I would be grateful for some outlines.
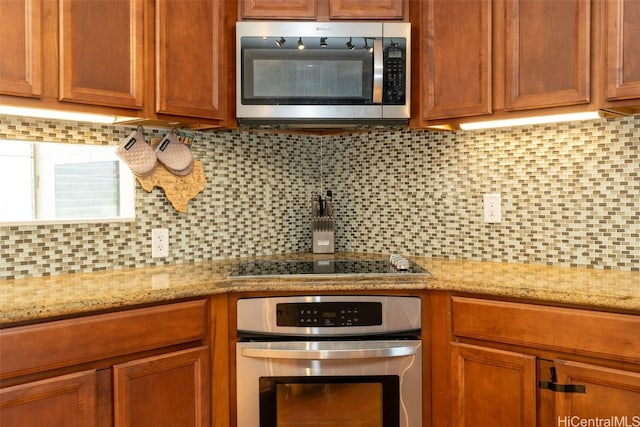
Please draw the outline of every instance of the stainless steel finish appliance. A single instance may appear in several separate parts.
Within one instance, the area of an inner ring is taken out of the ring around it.
[[[313,124],[340,125],[366,123],[405,124],[410,115],[410,24],[382,22],[330,22],[252,21],[236,23],[237,116],[241,124]]]
[[[420,299],[416,297],[374,296],[295,296],[291,297],[265,297],[240,299],[237,308],[239,341],[236,345],[237,377],[237,427],[307,426],[328,426],[363,425],[379,427],[422,427],[422,345],[419,339],[421,314]]]

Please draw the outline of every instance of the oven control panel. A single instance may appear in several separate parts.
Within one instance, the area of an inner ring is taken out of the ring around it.
[[[276,307],[277,319],[277,326],[310,327],[339,327],[362,326],[373,326],[382,324],[382,304],[379,302],[370,302],[358,301],[350,302],[346,301],[342,302],[315,302],[293,303],[278,303]]]

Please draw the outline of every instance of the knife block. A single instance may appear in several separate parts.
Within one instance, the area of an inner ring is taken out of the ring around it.
[[[326,254],[334,253],[334,245],[335,225],[333,217],[314,217],[311,222],[312,230],[312,252],[316,254]]]

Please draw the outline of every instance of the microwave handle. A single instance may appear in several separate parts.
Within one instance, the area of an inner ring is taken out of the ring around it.
[[[256,348],[246,347],[241,350],[241,355],[246,357],[259,358],[293,359],[316,360],[327,360],[380,358],[399,357],[411,356],[417,354],[417,348],[414,346],[394,346],[387,347],[360,349],[337,349],[332,350],[328,349],[317,350],[307,349],[291,349],[281,348],[277,349],[269,348]]]
[[[383,46],[383,41],[380,39],[374,39],[373,46],[374,51],[373,54],[373,97],[372,104],[381,104],[383,96],[383,81],[384,69]]]

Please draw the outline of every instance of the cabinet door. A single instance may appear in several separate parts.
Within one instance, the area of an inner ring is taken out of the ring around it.
[[[536,427],[536,360],[534,356],[463,344],[452,344],[452,359],[451,363],[452,381],[452,427],[492,427],[499,426]]]
[[[562,361],[554,361],[559,384],[576,384],[585,386],[585,393],[556,393],[556,420],[567,420],[563,425],[570,425],[568,420],[572,421],[573,425],[593,425],[595,419],[610,420],[611,423],[607,425],[635,426],[640,425],[640,373],[631,372],[600,367],[586,364]],[[606,425],[601,421],[600,425]]]
[[[505,110],[517,110],[589,103],[590,96],[590,2],[583,0],[506,0],[506,11],[505,70]]]
[[[229,45],[235,46],[233,34],[224,28],[224,9],[227,2],[214,0],[158,0],[156,10],[156,84],[156,109],[158,113],[200,118],[223,119],[225,114],[224,103],[226,86],[233,83],[225,81],[224,63],[231,60],[224,55]]]
[[[208,352],[206,346],[138,360],[114,366],[114,409],[115,427],[143,427],[152,426],[157,427],[194,426],[201,427],[209,425],[209,383],[207,358]]]
[[[2,58],[0,62],[0,93],[4,94],[31,97],[38,97],[42,95],[42,20],[41,10],[42,0],[1,0],[0,5],[0,45],[2,49]]]
[[[462,1],[430,0],[423,5],[420,42],[422,56],[426,61],[421,68],[423,117],[426,120],[487,114],[491,113],[491,58],[492,54],[491,37],[491,0]]]
[[[60,100],[99,105],[139,109],[143,106],[143,16],[143,0],[60,0]]]
[[[283,19],[291,18],[306,19],[312,19],[316,17],[317,11],[317,4],[316,0],[239,0],[239,13],[241,18],[260,18]]]
[[[331,19],[403,19],[403,0],[330,0],[329,7]]]
[[[4,427],[13,427],[36,426],[42,427],[67,426],[90,427],[96,426],[96,372],[92,370],[10,387],[0,390],[0,425]]]
[[[636,0],[610,0],[605,3],[606,11],[606,38],[607,88],[606,92],[607,100],[618,100],[640,98],[640,42],[640,3]]]

